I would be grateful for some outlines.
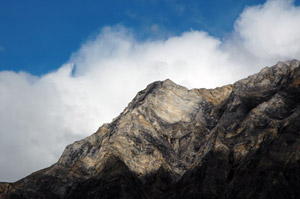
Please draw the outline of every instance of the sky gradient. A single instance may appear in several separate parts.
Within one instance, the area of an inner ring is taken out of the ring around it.
[[[299,1],[287,0],[270,0],[266,1],[252,0],[234,1],[230,0],[202,1],[157,0],[99,1],[33,1],[10,0],[0,2],[0,164],[0,181],[15,181],[39,169],[45,168],[56,162],[68,144],[92,134],[105,122],[109,122],[121,112],[140,90],[153,81],[169,79],[188,88],[212,88],[232,83],[251,74],[259,72],[264,66],[271,66],[280,61],[292,59],[300,59],[300,12]]]
[[[34,75],[42,75],[58,68],[69,59],[71,53],[77,50],[82,42],[86,41],[90,35],[97,33],[103,26],[122,25],[133,31],[136,38],[141,40],[154,39],[165,39],[171,36],[179,35],[183,32],[191,30],[202,30],[207,32],[211,35],[222,38],[227,36],[233,29],[233,24],[235,20],[245,7],[257,4],[263,3],[265,0],[242,0],[244,1],[228,0],[201,1],[195,0],[186,1],[180,0],[165,0],[161,1],[155,0],[120,0],[102,1],[94,0],[80,1],[76,0],[70,1],[48,1],[30,0],[26,1],[14,0],[9,1],[2,1],[0,4],[0,70],[26,71]]]

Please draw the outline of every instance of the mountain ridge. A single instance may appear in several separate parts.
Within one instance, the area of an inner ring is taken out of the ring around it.
[[[247,77],[232,84],[212,89],[190,89],[180,86],[169,80],[154,82],[138,93],[121,114],[110,123],[102,125],[97,132],[86,138],[67,146],[58,162],[48,168],[36,172],[14,183],[0,183],[0,196],[5,199],[16,198],[152,198],[276,198],[284,197],[295,198],[299,195],[300,181],[300,108],[300,63],[297,59],[285,62],[280,62],[271,67],[266,67],[258,73]]]

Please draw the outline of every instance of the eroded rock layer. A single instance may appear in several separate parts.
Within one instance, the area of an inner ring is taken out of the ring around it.
[[[133,100],[123,112],[109,124],[103,124],[95,134],[67,146],[58,162],[50,167],[32,174],[14,183],[0,183],[0,198],[9,199],[16,198],[25,199],[44,198],[48,199],[99,198],[143,198],[147,199],[174,198],[299,198],[300,192],[300,62],[296,60],[281,62],[272,67],[266,67],[258,73],[233,84],[213,89],[195,89],[189,90],[168,80],[151,83],[145,90],[139,92]]]

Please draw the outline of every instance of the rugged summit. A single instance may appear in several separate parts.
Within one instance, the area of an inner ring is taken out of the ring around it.
[[[109,124],[103,124],[95,134],[67,146],[57,163],[48,168],[36,172],[14,183],[0,183],[0,198],[7,199],[31,199],[40,198],[47,199],[122,198],[151,199],[168,198],[172,199],[187,198],[299,198],[300,194],[300,62],[296,60],[281,62],[274,66],[264,68],[258,73],[241,80],[233,84],[213,89],[195,89],[189,90],[168,80],[155,82],[147,86],[146,90],[140,91],[124,111]]]

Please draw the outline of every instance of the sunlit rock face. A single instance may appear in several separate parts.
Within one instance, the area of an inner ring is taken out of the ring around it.
[[[36,198],[71,198],[143,198],[147,199],[166,198],[299,198],[300,192],[300,62],[296,60],[281,62],[272,67],[266,67],[258,73],[233,84],[213,89],[195,89],[189,90],[169,80],[155,82],[147,86],[146,90],[140,91],[124,111],[109,124],[103,124],[95,134],[67,146],[57,163],[48,168],[37,172],[12,184],[4,183],[0,184],[0,198],[8,199],[19,198],[27,199]]]

